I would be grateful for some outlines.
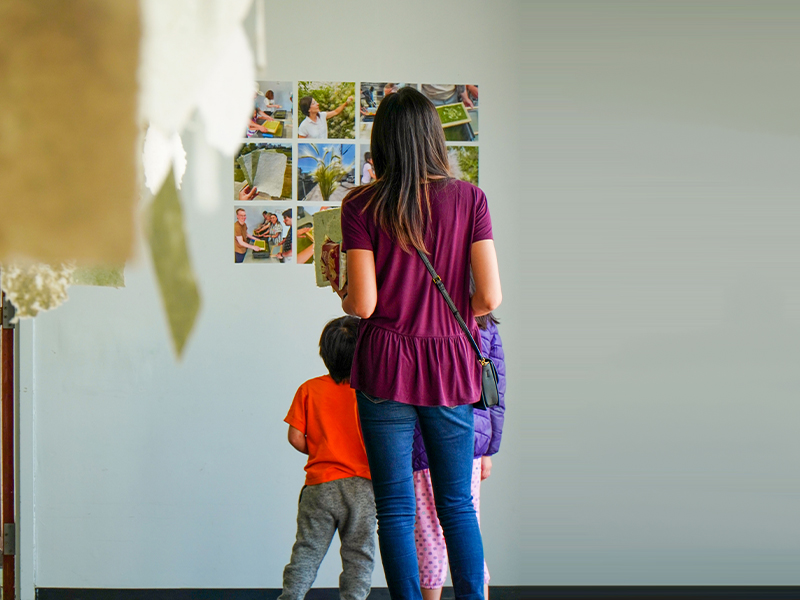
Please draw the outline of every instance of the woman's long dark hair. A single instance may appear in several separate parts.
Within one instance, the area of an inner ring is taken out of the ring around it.
[[[381,102],[376,113],[371,136],[371,151],[376,178],[367,188],[374,191],[364,210],[371,209],[378,225],[407,253],[417,248],[427,253],[424,241],[427,220],[430,216],[430,205],[427,184],[431,180],[450,178],[449,164],[442,125],[437,112],[430,100],[412,87],[403,87],[397,92],[386,96]]]

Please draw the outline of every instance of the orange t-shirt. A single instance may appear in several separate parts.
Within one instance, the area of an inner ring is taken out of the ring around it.
[[[356,476],[370,479],[370,472],[360,430],[355,393],[348,383],[336,384],[329,374],[309,380],[301,385],[295,394],[292,404],[284,421],[306,435],[309,456],[306,466],[306,485],[314,485],[344,478]]]

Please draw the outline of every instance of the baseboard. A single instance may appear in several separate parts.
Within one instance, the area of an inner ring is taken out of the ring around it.
[[[490,586],[490,600],[597,600],[634,599],[638,600],[703,599],[728,600],[800,600],[800,586]],[[160,589],[36,588],[36,600],[275,600],[280,594],[280,589]],[[314,588],[307,595],[305,600],[339,600],[338,590],[334,588]],[[367,600],[391,600],[387,588],[373,588]],[[452,588],[445,588],[441,600],[452,600],[454,596]]]

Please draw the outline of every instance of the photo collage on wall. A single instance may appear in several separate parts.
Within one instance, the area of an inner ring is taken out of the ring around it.
[[[375,116],[382,99],[404,87],[413,87],[430,99],[436,108],[443,126],[452,176],[478,185],[479,155],[478,84],[427,84],[380,82],[284,81],[257,81],[254,85],[253,112],[243,136],[242,146],[233,159],[234,249],[235,264],[314,264],[313,214],[339,206],[350,189],[374,181],[375,173],[370,154],[370,137]]]

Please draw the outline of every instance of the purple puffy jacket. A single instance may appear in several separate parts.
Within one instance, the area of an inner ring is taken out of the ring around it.
[[[474,450],[474,457],[491,456],[498,452],[502,435],[505,408],[504,397],[506,386],[506,372],[502,342],[497,327],[494,323],[489,322],[487,330],[480,329],[482,352],[494,362],[498,375],[499,404],[487,410],[474,410],[475,445]],[[417,423],[414,434],[412,460],[413,470],[417,471],[428,468],[428,461],[421,434],[419,423]]]

